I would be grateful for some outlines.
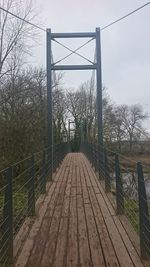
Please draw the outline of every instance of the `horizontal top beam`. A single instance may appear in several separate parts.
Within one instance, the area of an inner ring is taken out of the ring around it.
[[[95,69],[97,68],[97,64],[92,64],[94,65],[52,65],[51,70],[90,70]]]
[[[96,37],[96,33],[94,32],[81,32],[79,33],[51,33],[51,38],[89,38]]]

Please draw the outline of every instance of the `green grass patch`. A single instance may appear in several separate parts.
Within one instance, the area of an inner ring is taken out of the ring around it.
[[[128,198],[126,198],[124,199],[125,209],[125,214],[128,218],[131,224],[137,233],[138,231],[139,233],[139,211],[138,202],[136,200]]]

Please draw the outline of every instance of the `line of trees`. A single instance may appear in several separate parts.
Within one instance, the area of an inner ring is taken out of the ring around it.
[[[143,126],[143,122],[148,118],[148,113],[145,112],[141,104],[127,105],[117,105],[113,104],[108,95],[106,88],[103,88],[103,132],[104,142],[109,146],[115,143],[117,149],[121,152],[122,144],[123,142],[128,141],[129,143],[129,149],[131,153],[133,146],[133,142],[143,140],[149,140],[149,134]],[[82,132],[82,136],[90,141],[97,141],[97,117],[96,100],[96,96],[94,88],[95,87],[91,88],[92,84],[91,82],[87,82],[80,87],[76,92],[68,92],[67,96],[69,105],[69,109],[70,113],[74,120],[75,124],[75,135],[79,136],[78,132]]]
[[[45,71],[40,68],[38,69],[30,67],[27,68],[27,61],[31,52],[31,46],[38,36],[37,30],[31,25],[10,15],[2,10],[0,10],[0,152],[0,167],[7,166],[9,163],[23,158],[30,153],[39,149],[45,145],[46,141],[46,127],[45,123],[46,109],[45,98],[46,100],[46,94]],[[28,0],[24,1],[20,0],[0,0],[0,6],[6,10],[15,14],[30,22],[34,21],[36,16],[33,7],[32,0]]]
[[[46,73],[44,69],[40,68],[26,67],[26,59],[27,55],[30,51],[30,38],[36,34],[35,29],[24,22],[10,16],[1,10],[0,15],[0,107],[0,168],[7,166],[9,163],[23,158],[33,152],[43,149],[47,144],[47,111],[46,80]],[[93,79],[81,85],[77,90],[67,89],[62,87],[61,82],[64,76],[60,74],[54,78],[53,91],[53,130],[54,142],[58,143],[69,138],[68,127],[68,119],[74,120],[74,137],[73,139],[76,150],[79,147],[81,138],[95,142],[97,141],[97,120],[96,97],[95,87]],[[137,104],[132,106],[124,105],[118,106],[113,104],[107,94],[107,90],[103,88],[103,122],[104,140],[106,144],[117,144],[119,150],[121,150],[123,141],[128,140],[130,144],[130,151],[132,151],[133,141],[149,137],[143,126],[143,121],[148,118],[141,105]],[[30,0],[25,4],[20,0],[0,0],[0,5],[6,9],[12,11],[27,20],[31,22],[35,16],[32,5],[32,1]]]
[[[30,68],[29,69],[21,70],[16,77],[10,75],[5,79],[5,83],[0,90],[0,141],[1,159],[6,165],[10,162],[23,158],[31,152],[40,150],[47,145],[47,117],[46,74],[44,69]],[[54,142],[57,143],[69,138],[68,134],[68,120],[71,119],[74,123],[74,140],[76,147],[79,147],[81,138],[95,142],[97,141],[97,120],[96,97],[94,86],[91,89],[91,81],[87,82],[81,85],[79,89],[75,91],[63,88],[61,85],[61,75],[57,79],[57,86],[53,87],[53,128]],[[107,145],[116,144],[118,149],[121,151],[122,143],[126,140],[128,140],[130,145],[130,151],[132,151],[133,143],[137,140],[148,139],[148,134],[143,127],[143,121],[148,118],[141,105],[137,104],[131,106],[125,105],[113,105],[104,88],[103,93],[103,124],[104,140]]]

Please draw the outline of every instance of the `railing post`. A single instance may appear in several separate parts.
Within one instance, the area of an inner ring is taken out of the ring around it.
[[[59,144],[55,145],[55,150],[54,148],[55,153],[55,157],[53,165],[54,165],[54,172],[56,172],[57,167],[58,153],[58,145]]]
[[[46,192],[46,152],[44,149],[43,153],[42,168],[41,177],[40,188],[41,194],[47,193]]]
[[[97,144],[93,143],[93,162],[95,173],[96,171],[96,145]]]
[[[150,259],[150,220],[149,215],[147,198],[145,184],[142,165],[139,161],[137,164],[138,183],[138,188],[139,206],[139,222],[140,240],[140,245],[141,255],[143,259]]]
[[[99,179],[102,180],[104,179],[104,150],[103,146],[100,146],[99,144],[98,151],[98,163],[99,175]]]
[[[8,255],[8,260],[10,264],[13,262],[13,175],[12,166],[8,167],[5,173],[6,179],[6,183],[7,183],[5,191],[4,202],[4,208],[3,212],[4,216],[3,215],[4,225],[4,234],[5,232],[3,240],[3,244],[5,244],[4,248],[7,253],[6,255]]]
[[[48,175],[48,150],[49,149],[45,148],[45,167],[46,179],[47,181]]]
[[[53,148],[53,156],[52,154],[53,162],[53,171],[55,174],[55,170],[56,158],[56,145],[54,145]]]
[[[63,145],[59,143],[58,145],[57,156],[57,168],[58,168],[62,160],[62,155],[60,155],[64,153],[64,145]]]
[[[54,161],[53,155],[54,151],[54,147],[50,148],[48,148],[47,151],[47,176],[49,181],[52,181],[53,167],[54,167],[53,164],[53,159]]]
[[[115,166],[116,182],[116,200],[117,210],[117,214],[123,214],[124,212],[124,198],[123,189],[123,185],[121,177],[120,168],[119,158],[117,154],[115,154]]]
[[[34,216],[35,214],[35,170],[34,159],[34,155],[30,158],[29,167],[29,174],[28,191],[28,216]]]
[[[101,161],[101,167],[102,171],[101,169],[102,174],[102,178],[104,181],[105,177],[105,150],[103,146],[102,148]]]
[[[58,153],[58,145],[59,144],[55,145],[54,152],[53,156],[55,153],[53,165],[54,167],[53,168],[55,173],[57,168],[57,167]]]
[[[97,153],[98,151],[97,147],[97,143],[95,143],[95,171],[97,174],[98,168],[98,157]]]
[[[90,162],[93,168],[93,145],[94,144],[90,143]]]
[[[105,192],[107,193],[111,191],[111,183],[109,171],[108,159],[107,155],[107,151],[108,150],[104,149],[104,154],[105,168]]]
[[[100,180],[102,180],[101,169],[101,154],[100,149],[101,149],[99,145],[98,146],[98,153],[97,151],[98,157],[98,175]]]
[[[91,150],[90,155],[91,153],[90,157],[91,155],[91,161],[92,167],[94,167],[94,163],[93,152],[94,147],[92,146],[94,146],[92,142],[91,145]]]
[[[62,147],[60,143],[58,144],[57,157],[57,168],[58,168],[60,163],[62,159],[62,157],[61,152],[63,155],[64,151],[64,147],[62,144]]]

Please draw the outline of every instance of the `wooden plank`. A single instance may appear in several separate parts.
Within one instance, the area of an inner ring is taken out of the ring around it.
[[[67,182],[65,194],[64,199],[63,207],[62,211],[62,215],[63,217],[66,216],[68,217],[69,213],[70,199],[71,190],[72,178],[73,173],[72,166],[72,162],[70,162],[69,173]]]
[[[143,264],[140,258],[140,251],[139,238],[131,225],[128,220],[124,215],[120,215],[122,216],[114,216],[113,218],[117,228],[125,244],[127,250],[135,265],[136,266],[143,266]],[[112,199],[111,197],[111,205],[108,199],[104,196],[107,203],[108,208],[111,209]],[[105,195],[104,191],[103,193],[102,191],[103,195]],[[110,198],[110,193],[109,196],[109,200]]]
[[[79,251],[79,256],[80,254],[79,262],[79,266],[81,263],[81,266],[90,266],[92,265],[91,254],[89,246],[89,239],[87,229],[85,216],[84,212],[82,196],[81,195],[77,195],[77,207],[78,225],[78,233]]]
[[[50,187],[50,188],[48,196],[45,199],[43,206],[41,208],[40,214],[38,218],[35,221],[29,234],[28,238],[25,243],[24,245],[21,253],[16,260],[15,265],[15,266],[19,266],[23,267],[26,266],[28,259],[32,250],[34,244],[34,240],[40,228],[45,214],[49,203],[51,198],[51,196],[55,187],[54,184]]]
[[[70,266],[75,267],[78,265],[78,240],[77,221],[77,187],[73,185],[77,184],[76,181],[76,175],[75,166],[76,162],[74,160],[72,168],[72,183],[70,201],[70,213],[69,224],[68,235],[67,254],[67,259],[66,266]]]
[[[95,217],[95,220],[98,232],[99,237],[99,241],[101,245],[103,253],[105,260],[106,266],[120,266],[113,246],[107,230],[101,211],[98,204],[94,190],[94,189],[92,186],[88,188],[89,197],[94,215],[92,216]],[[83,161],[84,176],[86,180],[88,176],[89,177],[91,181],[92,178],[91,173],[90,171],[89,173]]]
[[[35,219],[27,217],[29,218],[26,218],[21,228],[17,234],[17,235],[14,240],[14,249],[13,254],[14,252],[14,258],[16,258],[19,253],[20,253],[27,238],[32,226],[34,222],[34,220]]]
[[[107,226],[108,231],[110,236],[115,250],[119,261],[121,266],[121,267],[125,267],[127,266],[129,267],[134,266],[132,261],[121,238],[120,233],[119,235],[118,230],[115,225],[111,215],[107,207],[101,194],[96,194],[97,199],[103,215],[103,217]]]
[[[86,178],[86,183],[84,182],[87,188],[90,187],[91,187],[91,182],[88,176]],[[85,157],[82,153],[81,155],[81,161],[80,159],[81,164],[83,161],[84,163]],[[81,175],[84,176],[83,172],[82,171],[82,166],[81,168]],[[85,180],[84,178],[83,180]]]
[[[123,226],[129,237],[131,241],[139,256],[140,258],[140,244],[139,237],[135,231],[133,227],[130,223],[126,216],[124,215],[119,216],[118,214],[118,217],[120,220]]]
[[[84,188],[84,191],[86,189],[86,199],[84,199],[84,194],[83,197],[83,203],[84,207],[88,233],[89,239],[89,243],[91,254],[92,262],[93,266],[105,266],[104,258],[103,255],[99,238],[96,225],[95,223],[94,216],[92,209],[92,204],[90,201],[89,195],[88,192],[87,187],[85,187],[87,185],[86,180],[87,178],[88,180],[88,176],[86,176],[84,170],[83,172],[84,165],[82,164],[83,158],[79,161],[80,175],[81,184],[85,184]],[[88,190],[90,188],[89,186]],[[82,189],[83,191],[83,186]],[[91,185],[92,187],[92,184]]]
[[[120,235],[125,245],[126,249],[132,260],[132,261],[135,265],[136,266],[143,267],[143,263],[142,263],[140,258],[131,241],[125,230],[121,224],[119,217],[115,216],[117,214],[114,211],[113,207],[104,191],[104,190],[99,183],[98,185],[108,208],[111,214]],[[93,176],[95,179],[94,175]]]
[[[107,230],[110,236],[119,262],[122,267],[125,266],[134,266],[132,261],[128,253],[121,237],[115,224],[113,220],[113,216],[115,216],[115,213],[111,205],[108,207],[110,208],[109,210],[106,204],[102,195],[102,192],[104,192],[100,184],[97,180],[96,176],[94,174],[93,170],[91,170],[92,177],[97,181],[98,186],[100,190],[101,194],[96,194],[96,192],[95,192],[97,200],[107,227]],[[88,170],[89,168],[86,160],[85,163],[87,167]],[[104,196],[105,197],[106,197],[105,193]],[[92,188],[95,189],[95,187]]]
[[[76,175],[74,175],[72,181],[72,187],[76,187],[77,186],[77,182]],[[74,170],[75,173],[75,168],[76,160],[75,155],[73,155],[73,158],[72,162]]]
[[[94,219],[92,210],[91,205],[87,204],[85,204],[85,210],[87,223],[89,239],[89,243],[91,252],[92,262],[93,266],[107,266],[105,265],[105,261],[104,259],[100,242],[98,235],[97,229],[96,226]]]
[[[70,212],[69,227],[68,238],[67,255],[67,262],[66,266],[70,266],[74,267],[78,266],[78,256],[79,258],[78,251],[78,237],[77,220],[77,200],[76,187],[72,187],[71,190],[70,208]],[[74,178],[74,173],[73,175],[73,180]]]
[[[28,266],[33,266],[36,262],[36,266],[40,266],[41,258],[43,254],[45,245],[47,240],[47,234],[49,230],[51,223],[53,213],[58,196],[60,187],[61,184],[56,188],[51,200],[49,207],[47,210],[43,220],[41,228],[35,240],[34,248],[33,249],[28,262]]]
[[[81,181],[82,189],[83,200],[84,204],[90,204],[89,193],[88,195],[88,190],[87,186],[88,182],[86,182],[86,178],[88,179],[88,177],[86,177],[85,179],[85,175],[83,171],[83,168],[80,161],[79,165],[80,163],[80,177]]]
[[[92,176],[92,178],[88,176],[91,176],[92,168],[89,163],[89,162],[83,154],[82,156],[82,160],[83,166],[86,166],[87,170],[88,172],[88,170],[90,171],[90,175],[87,175],[86,178],[87,187],[92,187],[90,186],[94,187],[94,191],[97,193],[100,193],[99,187],[97,185],[97,181],[96,183],[95,178],[94,180]]]
[[[116,267],[120,266],[116,253],[114,248],[108,231],[103,217],[97,201],[93,188],[89,188],[90,199],[91,199],[93,210],[98,231],[99,237],[101,244],[103,252],[105,258],[106,266],[116,266]]]
[[[145,267],[144,266],[140,259],[138,254],[137,253],[130,240],[118,217],[116,216],[113,217],[113,218],[117,228],[120,234],[121,235],[127,250],[135,266],[141,267]]]
[[[114,207],[115,203],[114,199],[111,193],[110,193],[106,195],[104,191],[104,187],[102,187],[92,169],[92,175],[97,183],[101,193],[102,193],[103,197],[115,223],[119,233],[120,233],[122,239],[125,244],[125,246],[135,266],[141,266],[141,264],[142,264],[147,267],[147,263],[148,265],[150,264],[144,261],[142,262],[140,258],[139,241],[138,237],[133,228],[125,216],[115,216],[116,214]],[[85,161],[88,166],[88,160],[86,159]],[[116,219],[118,223],[115,222]],[[104,182],[101,183],[104,184]],[[120,224],[121,222],[122,226]]]
[[[67,181],[66,191],[65,192],[63,206],[61,216],[61,220],[58,234],[57,241],[56,250],[55,254],[54,265],[52,265],[57,267],[66,266],[67,258],[67,252],[68,234],[69,223],[70,207],[70,202],[71,188],[73,172],[73,166],[72,162],[70,162],[69,169],[69,173]]]
[[[60,224],[59,231],[57,239],[57,243],[55,255],[54,262],[52,266],[51,263],[49,265],[45,265],[45,267],[48,266],[60,267],[64,266],[65,267],[66,265],[67,256],[66,253],[67,240],[68,224],[68,218],[62,216]]]
[[[58,234],[60,222],[61,220],[61,215],[63,204],[64,196],[66,188],[66,182],[68,177],[69,171],[68,167],[66,167],[66,171],[64,175],[64,180],[61,187],[61,191],[59,195],[52,219],[52,220],[49,232],[47,234],[47,240],[42,258],[40,265],[40,267],[45,267],[52,266],[54,260],[56,247]]]
[[[96,187],[92,187],[94,188],[94,191],[97,195],[97,193],[100,194],[98,193],[102,194],[102,192],[105,199],[105,200],[109,200],[108,199],[102,187],[100,182],[98,180],[93,170],[94,169],[89,168],[88,162],[86,158],[84,160],[85,166],[86,164],[87,171],[89,174],[91,178],[89,179],[94,180],[95,180],[95,181],[97,185],[97,189]],[[109,204],[109,211],[112,216],[115,216],[116,214],[115,210],[114,209],[110,203]]]
[[[77,196],[78,194],[81,195],[82,193],[81,186],[80,175],[79,170],[79,166],[77,166],[75,167],[76,173],[77,187]],[[76,163],[77,165],[77,160]]]
[[[54,211],[55,206],[57,202],[61,189],[62,182],[60,183],[55,183],[55,188],[50,202],[44,217],[41,227],[37,236],[36,237],[34,246],[32,252],[28,261],[28,266],[34,266],[36,263],[36,266],[40,266],[41,258],[44,252],[44,248],[46,244],[47,238],[47,234],[49,230],[51,224],[52,218]],[[66,168],[65,164],[63,165],[59,173],[57,175],[58,179],[61,176],[65,177]]]
[[[28,237],[30,231],[34,222],[34,218],[28,217],[25,221],[17,234],[14,239],[14,258],[18,258],[16,257],[20,254],[23,247]],[[44,203],[44,201],[46,197],[48,194],[50,187],[52,184],[52,182],[48,182],[46,186],[46,193],[40,196],[38,200],[36,202],[36,216],[38,216],[39,218],[40,214],[41,208]]]

